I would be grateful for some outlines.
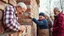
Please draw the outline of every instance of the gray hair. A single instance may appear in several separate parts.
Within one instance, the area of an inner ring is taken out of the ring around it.
[[[60,9],[57,7],[55,7],[54,10],[58,10],[60,13]]]
[[[19,6],[22,8],[28,9],[27,8],[27,7],[25,3],[21,2],[20,2],[16,5]]]

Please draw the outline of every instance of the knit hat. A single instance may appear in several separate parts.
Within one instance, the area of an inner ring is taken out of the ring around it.
[[[42,12],[38,15],[41,16],[39,15],[44,16],[45,16],[43,12]]]

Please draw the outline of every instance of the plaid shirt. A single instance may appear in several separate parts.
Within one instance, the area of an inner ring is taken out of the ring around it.
[[[11,6],[7,6],[5,9],[4,14],[4,24],[6,29],[9,30],[15,31],[19,31],[19,27],[20,25],[17,20],[17,18],[15,14],[15,7]]]

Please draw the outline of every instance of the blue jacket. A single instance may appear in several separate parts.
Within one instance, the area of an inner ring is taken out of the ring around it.
[[[37,28],[39,26],[40,29],[48,29],[48,23],[46,19],[41,20],[37,20],[34,18],[31,20],[33,21],[37,24]]]

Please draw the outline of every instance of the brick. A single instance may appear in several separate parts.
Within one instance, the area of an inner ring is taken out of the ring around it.
[[[31,14],[30,12],[25,12],[24,15],[25,19],[29,19]]]
[[[14,33],[9,34],[12,36],[18,36],[18,32]]]
[[[31,12],[31,9],[29,8],[25,11],[27,12]]]
[[[24,29],[25,26],[26,30],[24,30],[23,34],[20,30],[19,34],[18,32],[19,36],[23,35],[21,36],[31,36],[31,25],[20,25],[23,26]]]
[[[18,21],[22,26],[22,24],[26,24],[27,26],[27,24],[31,25],[32,24],[32,20],[30,19],[19,19]]]
[[[25,25],[19,25],[22,27],[20,28],[25,30],[24,31],[20,30],[18,33],[18,36],[23,36],[24,34],[23,33],[25,32],[26,28]]]
[[[0,23],[0,34],[3,34],[4,32],[4,28],[1,20]]]
[[[0,36],[9,36],[9,34],[0,34]]]
[[[24,22],[29,23],[33,21],[30,19],[24,19]]]
[[[4,3],[0,1],[0,9],[4,9],[5,7],[5,3]]]
[[[13,36],[13,34],[9,34],[9,36]]]
[[[32,0],[17,0],[17,4],[19,2],[31,1]]]
[[[2,0],[7,3],[8,3],[8,0]]]
[[[23,19],[24,17],[24,15],[18,15],[18,19]]]
[[[18,31],[18,36],[21,36],[22,34],[21,30],[19,33]]]
[[[19,19],[18,18],[18,21],[21,25],[23,21],[24,20]]]
[[[24,2],[24,0],[17,0],[17,3],[22,2]]]
[[[24,1],[24,2],[26,5],[30,5],[31,3],[31,1]]]
[[[2,11],[0,9],[0,20],[2,20]]]
[[[36,1],[39,6],[40,1],[38,0],[36,0]]]
[[[32,5],[26,5],[29,10],[29,8],[32,9]]]
[[[16,0],[9,0],[9,3],[14,6],[16,6]],[[12,2],[12,3],[11,4],[11,2]]]
[[[32,29],[31,25],[26,25],[27,31],[26,29],[26,34],[24,35],[28,36],[31,36]]]

